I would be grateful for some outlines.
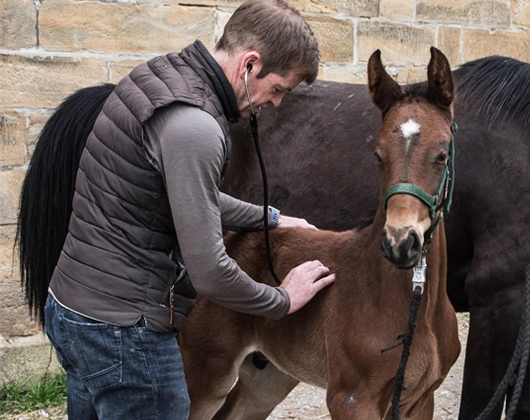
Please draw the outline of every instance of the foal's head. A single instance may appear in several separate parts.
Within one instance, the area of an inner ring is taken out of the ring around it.
[[[421,257],[426,233],[428,240],[430,235],[429,229],[436,219],[426,202],[430,196],[435,196],[443,180],[449,159],[452,136],[451,128],[453,113],[453,82],[449,64],[445,56],[438,50],[433,47],[431,51],[431,58],[428,68],[428,82],[413,90],[403,92],[401,88],[386,72],[380,58],[379,50],[373,53],[368,64],[369,89],[373,102],[382,111],[383,123],[378,135],[375,151],[380,166],[382,181],[382,205],[386,215],[386,223],[383,231],[382,248],[383,255],[397,267],[408,268],[418,263]],[[444,190],[439,198],[432,198],[436,205],[443,201]],[[421,199],[420,189],[426,192],[426,201]]]

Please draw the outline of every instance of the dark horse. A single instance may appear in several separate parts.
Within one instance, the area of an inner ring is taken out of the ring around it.
[[[523,289],[525,267],[530,261],[530,233],[524,228],[530,225],[530,94],[530,65],[506,57],[488,57],[464,65],[453,73],[456,89],[455,120],[460,127],[457,136],[455,202],[446,220],[448,251],[448,295],[456,311],[470,311],[470,323],[460,413],[460,420],[473,419],[483,410],[503,377],[514,349],[524,304]],[[304,217],[322,229],[341,231],[365,225],[373,219],[378,205],[378,175],[373,163],[373,146],[382,118],[370,101],[366,86],[324,82],[318,82],[310,87],[300,87],[285,98],[280,108],[264,110],[260,118],[260,134],[263,141],[263,154],[267,165],[271,203],[287,214]],[[93,122],[114,86],[106,85],[78,91],[64,102],[46,124],[34,153],[22,191],[18,236],[21,266],[28,303],[37,316],[42,314],[48,283],[66,235],[78,159]],[[232,129],[232,162],[224,183],[224,190],[234,196],[258,203],[263,199],[258,165],[247,122],[243,121]],[[530,375],[526,376],[515,419],[530,419]],[[297,383],[270,365],[265,370],[286,383],[284,395]],[[266,391],[252,391],[252,397],[269,405],[279,403]],[[502,408],[502,401],[493,408],[491,419],[500,419]],[[247,366],[242,376],[252,378],[255,373]]]
[[[448,298],[446,288],[446,247],[444,223],[438,223],[440,213],[450,201],[449,193],[452,179],[452,154],[453,84],[449,63],[441,52],[432,47],[428,69],[429,83],[424,91],[402,93],[400,86],[386,73],[377,50],[370,58],[368,68],[370,92],[374,102],[384,115],[383,125],[372,145],[380,164],[373,160],[371,165],[380,167],[379,206],[372,224],[366,228],[338,232],[302,229],[278,229],[271,232],[271,249],[277,272],[283,278],[292,267],[306,260],[319,259],[336,274],[336,281],[299,311],[278,321],[231,311],[205,299],[199,299],[181,334],[181,349],[191,401],[190,420],[265,418],[267,413],[256,413],[247,402],[246,394],[235,388],[236,400],[229,411],[218,413],[238,376],[240,366],[249,352],[258,350],[283,371],[298,379],[327,389],[327,404],[333,420],[357,419],[372,420],[396,418],[422,420],[433,419],[434,392],[440,385],[458,356],[460,349],[455,312]],[[225,239],[227,251],[254,280],[275,285],[267,266],[263,235],[259,232],[230,235]],[[400,398],[393,395],[401,353],[393,340],[405,330],[413,292],[418,312],[416,330]],[[413,268],[421,263],[426,273],[424,290],[413,283]],[[391,400],[395,401],[391,416]]]

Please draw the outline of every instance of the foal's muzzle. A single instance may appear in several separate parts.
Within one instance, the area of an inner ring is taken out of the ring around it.
[[[382,233],[381,248],[383,256],[389,260],[395,267],[403,269],[408,269],[418,264],[422,254],[423,242],[421,236],[412,228],[395,229],[389,228],[390,229],[385,228]]]

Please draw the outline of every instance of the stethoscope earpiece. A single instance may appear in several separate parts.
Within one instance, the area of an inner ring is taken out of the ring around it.
[[[254,115],[253,107],[251,101],[250,95],[248,87],[248,74],[252,69],[252,65],[253,64],[249,63],[247,65],[247,70],[245,74],[244,80],[246,91],[247,97],[252,115]]]

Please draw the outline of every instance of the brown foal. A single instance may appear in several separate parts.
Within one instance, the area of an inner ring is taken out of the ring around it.
[[[449,63],[441,52],[432,47],[427,83],[415,92],[405,91],[386,73],[377,50],[368,62],[369,89],[373,102],[382,111],[383,123],[376,142],[375,153],[381,176],[381,205],[372,224],[364,229],[342,232],[284,229],[272,230],[270,237],[275,271],[281,279],[296,265],[308,260],[318,259],[336,274],[336,282],[322,291],[301,310],[278,321],[234,312],[203,298],[199,299],[182,332],[181,345],[191,402],[191,419],[265,419],[272,409],[267,403],[267,392],[276,402],[278,395],[286,394],[300,381],[327,389],[327,404],[333,420],[356,419],[364,420],[389,418],[394,384],[403,346],[381,352],[397,343],[397,336],[405,332],[412,293],[412,269],[425,255],[427,266],[423,296],[400,401],[401,419],[432,419],[434,406],[434,394],[458,356],[460,350],[455,313],[446,293],[446,244],[443,220],[434,231],[429,242],[424,236],[437,217],[417,196],[400,192],[383,200],[386,191],[395,184],[411,184],[434,196],[442,180],[450,155],[453,94],[453,83]],[[254,233],[227,235],[226,246],[229,255],[256,281],[275,285],[267,266],[263,233]],[[253,351],[261,351],[279,370],[256,371],[255,379],[248,371],[238,371],[246,356]]]

